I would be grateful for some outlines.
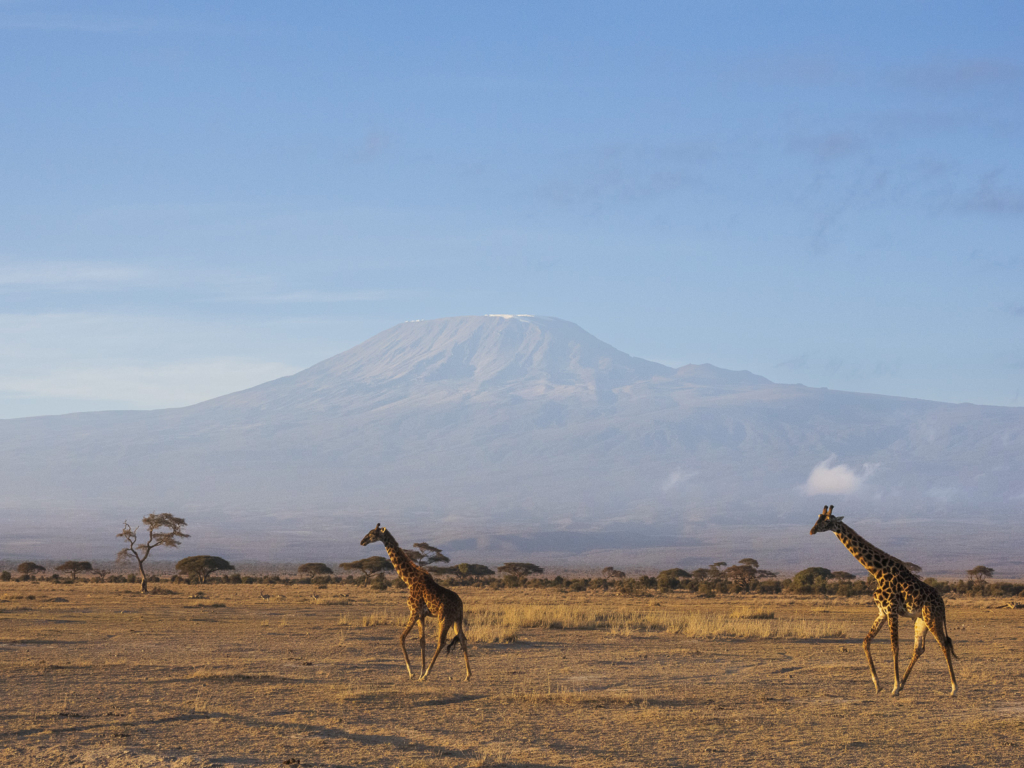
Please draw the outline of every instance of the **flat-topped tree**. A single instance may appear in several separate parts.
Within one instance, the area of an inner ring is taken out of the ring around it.
[[[33,576],[37,573],[44,572],[46,568],[30,561],[26,561],[18,565],[16,569],[18,573],[28,576]]]
[[[298,574],[312,577],[322,575],[333,575],[333,570],[323,563],[306,563],[299,566],[297,570]]]
[[[506,579],[506,584],[513,586],[521,586],[529,575],[534,574],[540,574],[544,572],[543,568],[531,563],[513,562],[511,563],[506,563],[496,569],[499,574],[503,574]]]
[[[544,572],[544,568],[531,563],[511,562],[513,563],[506,563],[496,569],[500,573],[521,577],[527,576],[533,574],[540,574]]]
[[[393,570],[393,566],[391,561],[388,557],[380,556],[373,556],[359,560],[345,563],[340,563],[339,567],[345,570],[360,570],[364,575],[363,585],[367,583],[372,575],[388,570]]]
[[[144,569],[144,564],[153,549],[158,546],[179,547],[180,539],[190,537],[181,530],[186,526],[185,520],[166,513],[154,513],[143,518],[142,525],[133,529],[125,520],[123,531],[115,536],[124,539],[127,545],[117,554],[118,563],[127,561],[130,555],[137,561],[142,581],[140,590],[144,593],[148,593],[148,579]],[[145,527],[147,536],[145,543],[139,543],[138,532],[140,527]]]
[[[205,584],[210,575],[216,571],[229,570],[235,570],[234,566],[224,559],[216,556],[191,556],[178,561],[175,566],[177,571],[191,578],[195,578],[199,584]]]
[[[983,565],[979,565],[966,572],[970,581],[984,582],[995,573],[994,569]]]
[[[82,572],[89,572],[94,570],[91,563],[87,561],[67,561],[53,569],[60,572],[69,573],[73,583],[76,579],[77,573]]]

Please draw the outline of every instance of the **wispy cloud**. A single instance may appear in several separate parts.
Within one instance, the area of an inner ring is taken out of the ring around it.
[[[987,173],[980,178],[976,187],[969,195],[962,206],[965,210],[1002,215],[1017,215],[1024,214],[1024,189],[1005,183],[1000,183],[1000,177],[1004,174],[1004,169],[997,169]]]
[[[684,472],[680,469],[676,469],[668,476],[662,484],[662,491],[666,493],[680,485],[684,484],[691,479],[697,476],[698,472]]]
[[[776,368],[782,368],[792,370],[803,370],[809,367],[810,356],[808,353],[804,353],[795,357],[780,362],[775,365]]]
[[[82,403],[118,403],[127,408],[149,408],[184,406],[243,389],[296,372],[294,368],[273,362],[226,357],[221,358],[149,365],[123,365],[53,369],[34,374],[20,374],[0,375],[0,396],[9,398],[70,400]]]
[[[572,158],[564,167],[562,173],[540,188],[539,193],[541,197],[563,206],[601,207],[611,203],[646,201],[671,194],[686,186],[700,186],[703,182],[699,169],[712,152],[706,147],[678,148],[647,148],[616,146],[602,149],[581,157]]]
[[[818,464],[812,469],[806,482],[801,486],[801,490],[808,496],[821,495],[848,495],[859,491],[869,476],[877,469],[878,465],[865,463],[860,470],[845,464],[835,464],[836,457],[834,453],[827,459]]]
[[[381,290],[338,291],[327,291],[305,290],[273,294],[242,294],[229,296],[229,300],[271,304],[310,303],[347,303],[384,301],[405,298],[415,293],[411,291]]]
[[[809,155],[820,162],[828,162],[852,156],[861,152],[865,149],[866,143],[862,137],[851,133],[828,133],[816,136],[804,136],[791,138],[788,143],[788,149],[792,152]]]
[[[166,25],[151,19],[100,18],[69,14],[13,13],[9,11],[0,15],[0,29],[48,32],[68,32],[88,34],[133,34],[150,32]]]
[[[894,71],[894,79],[898,82],[912,87],[938,90],[963,89],[1018,83],[1024,79],[1024,69],[1018,63],[997,59],[973,59],[903,68]]]
[[[0,265],[0,288],[6,287],[29,288],[93,288],[105,286],[118,286],[143,283],[152,279],[152,275],[147,271],[139,268],[99,264],[86,264],[74,262],[49,262],[35,265]]]

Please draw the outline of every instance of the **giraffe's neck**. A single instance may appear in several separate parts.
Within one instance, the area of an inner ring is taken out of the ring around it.
[[[892,571],[894,567],[903,566],[902,562],[868,542],[844,523],[839,522],[833,531],[837,537],[858,561],[876,578],[882,574]]]
[[[399,546],[396,540],[390,532],[385,530],[382,533],[380,538],[398,575],[407,586],[411,586],[413,579],[420,571]]]

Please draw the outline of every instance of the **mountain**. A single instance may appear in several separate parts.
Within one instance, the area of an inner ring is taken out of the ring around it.
[[[162,510],[186,517],[192,537],[174,556],[207,552],[242,559],[336,562],[361,556],[357,540],[379,520],[405,542],[428,540],[459,560],[494,563],[525,559],[543,563],[683,567],[752,555],[776,570],[803,564],[851,564],[840,544],[806,536],[820,505],[832,502],[854,528],[881,547],[943,574],[978,564],[1024,570],[1014,546],[1024,494],[1024,409],[951,404],[776,384],[753,374],[694,364],[675,369],[624,354],[567,321],[525,316],[485,316],[404,323],[292,376],[181,409],[96,413],[0,420],[0,558],[110,556],[121,522]]]

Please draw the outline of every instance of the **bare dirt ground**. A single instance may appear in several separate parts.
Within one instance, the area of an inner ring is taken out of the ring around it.
[[[890,698],[891,660],[887,636],[875,640],[873,653],[887,691],[874,694],[860,644],[876,613],[868,599],[644,597],[460,588],[471,623],[472,680],[466,683],[460,651],[441,657],[428,682],[408,680],[397,639],[405,617],[404,590],[380,592],[346,586],[174,585],[174,594],[140,596],[131,585],[12,583],[0,585],[0,766],[147,766],[649,766],[1024,766],[1024,712],[1021,632],[1024,611],[999,608],[1001,600],[947,599],[950,633],[956,642],[959,695],[950,699],[946,667],[933,640],[899,699]],[[913,637],[911,623],[903,621],[901,663],[909,661]],[[419,659],[415,631],[410,637],[410,656]],[[427,652],[435,646],[431,621]]]

